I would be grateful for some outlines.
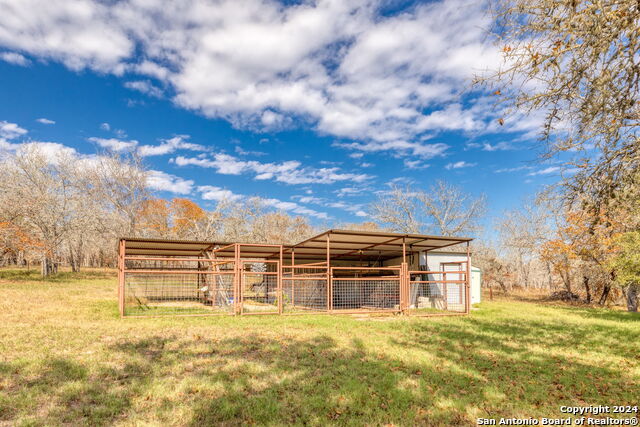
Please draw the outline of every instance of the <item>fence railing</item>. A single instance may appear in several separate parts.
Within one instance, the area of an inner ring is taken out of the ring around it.
[[[468,271],[410,271],[406,263],[390,267],[365,267],[335,266],[327,267],[326,262],[296,265],[282,265],[281,261],[252,259],[227,259],[123,256],[120,260],[119,289],[120,312],[124,316],[173,315],[240,314],[371,313],[405,313],[431,315],[466,313],[469,309]]]

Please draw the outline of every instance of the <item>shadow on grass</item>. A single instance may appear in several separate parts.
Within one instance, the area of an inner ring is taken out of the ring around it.
[[[620,369],[581,362],[543,353],[529,353],[526,346],[515,349],[507,343],[509,332],[493,338],[460,326],[441,323],[436,334],[416,329],[402,335],[393,345],[435,357],[434,364],[418,358],[408,362],[366,349],[362,341],[354,339],[349,346],[340,346],[329,336],[318,336],[312,339],[273,341],[256,335],[201,343],[161,338],[121,343],[118,348],[148,365],[148,370],[190,376],[195,382],[181,391],[181,400],[173,402],[174,409],[187,404],[190,413],[188,421],[190,425],[269,423],[278,425],[288,423],[321,425],[331,422],[349,425],[394,423],[399,425],[422,423],[453,425],[474,424],[477,416],[513,416],[517,414],[546,415],[558,409],[556,403],[583,402],[606,404],[623,396],[631,404],[635,385]],[[536,334],[536,327],[531,327],[529,334]]]
[[[620,310],[615,310],[597,307],[596,308],[586,307],[559,306],[558,308],[585,318],[601,320],[606,320],[618,322],[638,322],[640,325],[640,312],[631,312]]]
[[[305,339],[285,336],[275,339],[253,334],[230,338],[208,339],[190,334],[122,339],[104,349],[117,360],[128,360],[120,369],[104,362],[91,366],[81,365],[70,359],[45,360],[33,376],[18,364],[0,364],[0,374],[10,377],[9,400],[0,403],[0,420],[13,420],[20,414],[31,413],[35,424],[63,424],[108,425],[137,416],[133,423],[145,421],[150,417],[159,424],[200,425],[292,424],[305,425],[380,425],[390,423],[398,425],[475,425],[475,417],[559,416],[558,405],[632,404],[637,397],[640,379],[618,366],[582,358],[567,358],[558,351],[558,346],[579,344],[607,356],[627,355],[638,363],[638,335],[628,336],[636,347],[627,347],[628,342],[618,343],[613,327],[603,324],[568,330],[561,323],[507,322],[473,316],[442,321],[422,320],[398,324],[381,352],[364,335],[345,344],[321,334]],[[24,407],[33,403],[35,397],[37,408]],[[612,339],[599,345],[606,336]]]
[[[135,386],[144,370],[142,366],[128,365],[121,369],[106,368],[90,369],[70,359],[55,358],[42,361],[35,375],[24,367],[14,364],[0,364],[0,374],[13,384],[4,398],[0,398],[0,421],[13,420],[21,412],[20,423],[10,424],[37,425],[58,425],[62,424],[75,425],[109,425],[122,416],[130,406],[130,399],[137,391]],[[38,410],[33,410],[35,404]]]

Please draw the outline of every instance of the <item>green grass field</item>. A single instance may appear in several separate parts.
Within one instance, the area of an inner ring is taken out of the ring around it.
[[[111,273],[64,274],[50,281],[38,280],[34,273],[0,270],[0,425],[280,425],[288,423],[303,425],[475,425],[476,417],[560,417],[559,405],[615,405],[640,403],[640,317],[626,312],[507,300],[481,303],[470,316],[449,318],[312,316],[203,317],[120,319],[117,313],[115,274]]]

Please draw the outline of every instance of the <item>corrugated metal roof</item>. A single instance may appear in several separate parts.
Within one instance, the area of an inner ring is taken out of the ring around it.
[[[407,253],[434,250],[471,241],[472,238],[460,237],[397,233],[331,229],[303,241],[294,245],[283,245],[284,253],[289,256],[294,252],[296,259],[319,260],[326,260],[327,241],[328,237],[331,259],[353,260],[364,259],[384,259],[397,257],[402,255],[403,242]],[[197,241],[132,237],[120,239],[125,241],[126,255],[196,256],[207,250],[218,248],[223,248],[217,251],[217,257],[233,257],[235,253],[235,247],[224,248],[234,243],[227,242]],[[279,258],[279,246],[264,246],[258,243],[240,243],[243,258]]]

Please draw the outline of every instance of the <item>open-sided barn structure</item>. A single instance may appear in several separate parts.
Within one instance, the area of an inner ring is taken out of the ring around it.
[[[119,309],[122,316],[175,314],[190,315],[215,314],[245,315],[249,314],[364,313],[388,312],[429,315],[461,314],[468,313],[470,308],[470,238],[331,229],[294,245],[123,238],[119,242]],[[466,244],[463,254],[429,271],[428,253],[441,253],[442,248]]]

